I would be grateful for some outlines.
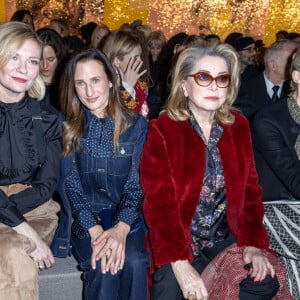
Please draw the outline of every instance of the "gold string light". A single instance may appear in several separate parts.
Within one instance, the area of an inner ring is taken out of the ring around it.
[[[191,34],[208,33],[218,34],[223,39],[231,32],[236,31],[252,36],[256,39],[263,39],[267,45],[273,42],[277,31],[282,30],[300,32],[300,0],[200,0],[196,1],[188,0],[184,1],[180,0],[104,0],[84,0],[43,0],[39,1],[31,0],[5,0],[6,18],[9,19],[15,10],[23,8],[33,11],[37,28],[48,25],[50,18],[63,18],[72,24],[71,29],[75,32],[82,24],[92,21],[99,23],[104,21],[111,29],[117,29],[123,23],[130,23],[136,19],[140,19],[154,30],[162,30],[168,38],[181,31]]]

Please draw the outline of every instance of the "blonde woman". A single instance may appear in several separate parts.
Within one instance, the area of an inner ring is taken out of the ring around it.
[[[0,129],[0,263],[0,299],[38,299],[38,271],[54,266],[54,258],[49,247],[57,226],[57,212],[60,206],[55,202],[50,200],[56,187],[59,168],[59,157],[61,150],[61,125],[56,114],[47,106],[38,101],[43,98],[45,91],[44,83],[39,75],[42,52],[42,47],[36,33],[26,24],[18,22],[8,22],[0,25]]]
[[[150,245],[154,265],[151,292],[151,300],[170,299],[270,299],[291,299],[287,288],[284,284],[284,272],[273,255],[268,251],[269,245],[268,237],[262,221],[264,211],[261,199],[262,195],[255,168],[248,122],[242,115],[230,109],[237,93],[239,81],[238,59],[234,50],[228,45],[204,45],[200,48],[187,48],[180,53],[174,69],[172,86],[165,113],[161,114],[159,118],[151,121],[141,161],[141,181],[145,197],[144,204],[144,212],[146,223],[149,229]]]
[[[147,118],[149,110],[147,102],[148,92],[148,78],[149,74],[148,69],[148,55],[145,49],[146,45],[146,41],[142,33],[141,33],[136,30],[130,31],[132,32],[126,31],[118,30],[111,33],[106,40],[103,50],[111,62],[115,69],[115,72],[118,74],[121,91],[121,95],[123,102],[127,107],[140,113]]]

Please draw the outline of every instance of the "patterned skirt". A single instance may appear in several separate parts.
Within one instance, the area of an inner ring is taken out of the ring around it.
[[[265,210],[264,223],[268,232],[270,240],[270,248],[277,254],[280,261],[286,268],[286,277],[287,283],[294,299],[300,299],[300,201],[284,200],[279,201],[265,202]]]
[[[227,248],[214,258],[205,269],[201,275],[202,279],[203,279],[209,294],[209,300],[239,299],[239,284],[247,275],[248,270],[244,270],[243,251],[244,247],[238,247],[235,243]],[[274,267],[280,286],[279,290],[273,300],[292,300],[289,290],[286,284],[286,275],[285,270],[273,253],[265,250],[265,255]]]

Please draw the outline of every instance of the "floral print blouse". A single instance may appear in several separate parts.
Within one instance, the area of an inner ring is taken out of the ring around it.
[[[193,115],[190,118],[191,125],[206,145],[205,168],[203,182],[198,203],[195,214],[192,221],[191,228],[193,242],[191,248],[194,256],[198,255],[201,250],[206,247],[211,248],[215,242],[223,240],[227,235],[229,231],[226,216],[226,195],[224,175],[217,144],[223,133],[223,129],[219,124],[214,123],[211,130],[210,136],[207,142],[201,129]]]

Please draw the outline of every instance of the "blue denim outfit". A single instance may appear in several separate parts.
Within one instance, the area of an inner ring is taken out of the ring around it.
[[[112,143],[113,123],[111,118],[99,119],[87,110],[85,112],[86,125],[83,135],[80,141],[83,151],[77,151],[69,157],[61,159],[61,173],[59,185],[57,190],[63,203],[62,223],[57,232],[52,248],[55,254],[62,256],[68,251],[69,245],[68,237],[71,238],[72,252],[83,270],[84,288],[84,299],[123,299],[140,300],[147,299],[147,281],[146,270],[150,261],[144,247],[144,240],[145,230],[142,218],[142,203],[143,197],[139,179],[139,168],[140,158],[147,131],[147,122],[142,116],[136,115],[133,123],[120,138],[119,146],[115,149]],[[125,259],[124,268],[115,275],[108,273],[102,274],[100,268],[100,262],[98,262],[96,270],[91,270],[91,242],[87,229],[98,224],[107,227],[112,226],[121,221],[131,226],[131,230],[126,240]],[[112,213],[110,226],[101,223],[99,216],[104,210]],[[73,216],[72,229],[72,234],[70,234],[70,208]],[[68,236],[64,236],[62,228],[68,228]]]

